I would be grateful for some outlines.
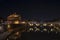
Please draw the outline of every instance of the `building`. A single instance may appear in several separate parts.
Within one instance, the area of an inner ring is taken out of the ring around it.
[[[10,15],[7,17],[7,27],[8,31],[17,30],[20,28],[20,29],[24,29],[25,27],[24,26],[26,25],[23,25],[27,23],[26,22],[21,20],[21,16],[16,13],[14,13]]]

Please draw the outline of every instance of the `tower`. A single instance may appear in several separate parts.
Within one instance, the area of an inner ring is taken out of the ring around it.
[[[18,24],[21,20],[21,16],[16,13],[14,13],[10,15],[7,17],[7,22],[10,24],[16,24],[14,23]]]
[[[14,13],[10,15],[7,17],[8,22],[9,21],[21,20],[21,16],[16,13]]]

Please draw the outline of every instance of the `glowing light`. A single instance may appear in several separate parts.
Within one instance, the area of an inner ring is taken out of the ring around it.
[[[39,27],[38,29],[37,27],[35,31],[40,31]]]
[[[20,23],[25,24],[27,23],[24,21]]]
[[[19,35],[19,32],[16,32],[16,35]]]
[[[14,17],[18,17],[18,15],[13,15]]]
[[[47,31],[46,27],[45,29],[42,30]]]
[[[31,26],[33,26],[33,24],[28,24]]]
[[[53,26],[53,24],[48,25],[51,26]]]
[[[10,28],[11,27],[8,23],[8,28]]]
[[[29,28],[30,32],[32,30],[33,32],[33,28]]]
[[[36,26],[40,26],[40,24],[36,24]]]
[[[48,25],[44,23],[43,26],[47,26]]]
[[[3,30],[2,26],[1,28],[0,26],[0,30]]]
[[[14,24],[19,24],[19,21],[15,21]]]
[[[54,29],[51,29],[52,32]]]
[[[7,17],[18,17],[19,15],[18,16],[15,12],[15,14],[13,14]]]

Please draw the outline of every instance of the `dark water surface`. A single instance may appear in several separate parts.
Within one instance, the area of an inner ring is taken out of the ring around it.
[[[57,34],[54,32],[49,33],[45,32],[24,32],[26,33],[22,33],[22,40],[60,40],[60,34],[58,32]]]

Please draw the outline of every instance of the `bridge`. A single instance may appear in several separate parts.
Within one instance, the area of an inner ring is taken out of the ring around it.
[[[22,32],[28,32],[31,33],[32,32],[36,33],[36,32],[39,32],[39,33],[48,33],[48,34],[53,32],[54,34],[58,34],[59,33],[60,36],[60,22],[38,22],[38,21],[26,21],[21,19],[21,16],[20,15],[18,15],[15,13],[15,14],[10,15],[7,17],[7,20],[5,22],[0,25],[4,25],[4,27],[6,27],[7,31],[6,31],[7,35],[4,35],[4,40],[7,37],[7,38],[12,35],[14,36],[13,34],[16,34],[16,35],[21,35]],[[7,32],[8,32],[8,33]]]

